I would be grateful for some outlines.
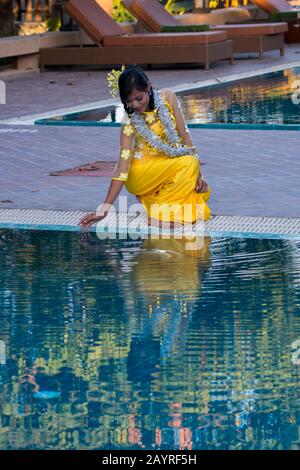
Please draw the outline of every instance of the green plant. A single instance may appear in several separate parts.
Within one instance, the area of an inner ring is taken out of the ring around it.
[[[204,25],[182,25],[166,26],[162,26],[160,31],[163,32],[200,32],[207,31],[211,30],[209,25],[202,24]]]
[[[48,29],[48,31],[59,31],[59,30],[61,26],[61,19],[58,17],[54,16],[47,20],[46,24]]]
[[[293,20],[298,18],[298,12],[296,11],[289,11],[285,12],[279,12],[271,14],[270,17],[271,21],[284,21]]]
[[[193,9],[194,2],[190,0],[182,0],[184,1],[176,0],[167,0],[166,5],[165,3],[165,8],[169,13],[174,14],[178,14],[180,15],[185,13]]]
[[[116,22],[120,23],[127,22],[131,22],[135,21],[135,19],[123,5],[122,5],[120,0],[113,0],[113,18]]]
[[[208,6],[210,7],[208,8],[215,9],[218,7],[218,2],[219,4],[218,0],[210,0]]]

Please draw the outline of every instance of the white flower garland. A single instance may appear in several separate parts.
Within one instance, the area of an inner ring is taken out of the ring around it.
[[[140,113],[135,112],[129,117],[131,124],[135,130],[149,145],[155,149],[163,152],[171,157],[177,157],[187,155],[195,155],[195,148],[183,145],[174,124],[169,111],[158,91],[153,90],[154,100],[154,108],[157,110],[158,118],[161,122],[163,124],[165,141],[163,140],[148,127],[145,120]]]

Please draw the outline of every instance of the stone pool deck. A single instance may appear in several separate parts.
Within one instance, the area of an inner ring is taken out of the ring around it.
[[[108,70],[63,70],[52,68],[43,73],[35,72],[20,73],[0,71],[0,80],[5,81],[7,98],[5,106],[0,104],[0,124],[8,120],[16,121],[24,116],[41,114],[64,108],[111,99],[107,86],[106,77]],[[149,77],[157,88],[168,87],[179,87],[185,84],[198,83],[216,79],[222,81],[231,76],[247,75],[253,73],[261,73],[273,67],[300,66],[300,45],[286,45],[285,57],[281,57],[278,51],[273,51],[265,54],[264,60],[259,61],[254,53],[249,59],[246,55],[236,59],[234,65],[229,65],[227,61],[217,61],[209,71],[193,66],[186,68],[182,66],[155,69],[146,71]]]
[[[104,200],[110,179],[105,177],[49,176],[50,172],[66,169],[97,160],[110,161],[118,159],[119,128],[87,127],[26,126],[0,126],[1,151],[0,202],[1,208],[16,208],[74,210],[92,211]],[[300,168],[300,140],[298,131],[278,131],[191,129],[192,138],[198,149],[203,163],[202,170],[212,189],[212,195],[210,204],[213,214],[241,216],[291,217],[300,217],[300,188],[299,184]],[[135,198],[130,195],[130,202],[136,202]],[[121,192],[126,195],[126,189]]]
[[[97,160],[116,161],[118,157],[119,132],[118,128],[37,126],[25,125],[22,121],[22,117],[109,98],[105,80],[106,72],[102,71],[48,71],[43,74],[29,73],[21,75],[0,75],[0,79],[5,81],[7,89],[7,105],[0,105],[0,153],[1,163],[0,186],[0,209],[47,209],[70,211],[93,211],[104,200],[110,179],[105,177],[49,176],[50,172],[66,169]],[[298,131],[199,129],[191,129],[192,136],[204,164],[202,170],[212,189],[210,205],[213,214],[240,217],[246,216],[292,218],[300,218],[300,188],[299,184],[300,170],[300,135]],[[196,68],[159,70],[150,71],[149,76],[157,87],[178,87],[185,83],[198,82],[214,78],[222,80],[229,75],[264,71],[268,67],[300,63],[300,45],[287,48],[287,55],[281,59],[277,53],[266,54],[266,60],[247,59],[237,60],[234,66],[220,63],[208,72]],[[136,202],[134,197],[130,196],[129,202]],[[19,121],[20,125],[12,124]]]

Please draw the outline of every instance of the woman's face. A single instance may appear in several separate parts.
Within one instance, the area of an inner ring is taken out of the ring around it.
[[[141,91],[136,89],[133,89],[133,90],[126,101],[126,106],[133,109],[137,112],[140,113],[146,112],[148,110],[150,97],[149,96],[150,86],[149,84],[147,88],[145,91]]]

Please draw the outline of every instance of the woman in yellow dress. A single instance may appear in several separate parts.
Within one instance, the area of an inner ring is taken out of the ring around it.
[[[126,112],[126,117],[122,123],[120,156],[105,201],[97,212],[86,215],[81,219],[80,224],[82,228],[88,228],[93,224],[103,219],[118,196],[124,184],[127,190],[138,198],[146,210],[149,224],[175,226],[179,224],[192,223],[199,219],[208,220],[210,216],[210,210],[206,202],[210,195],[210,189],[201,175],[200,164],[181,110],[174,92],[167,89],[160,92],[152,88],[150,81],[143,71],[138,66],[129,66],[120,75],[118,79],[118,90]]]

